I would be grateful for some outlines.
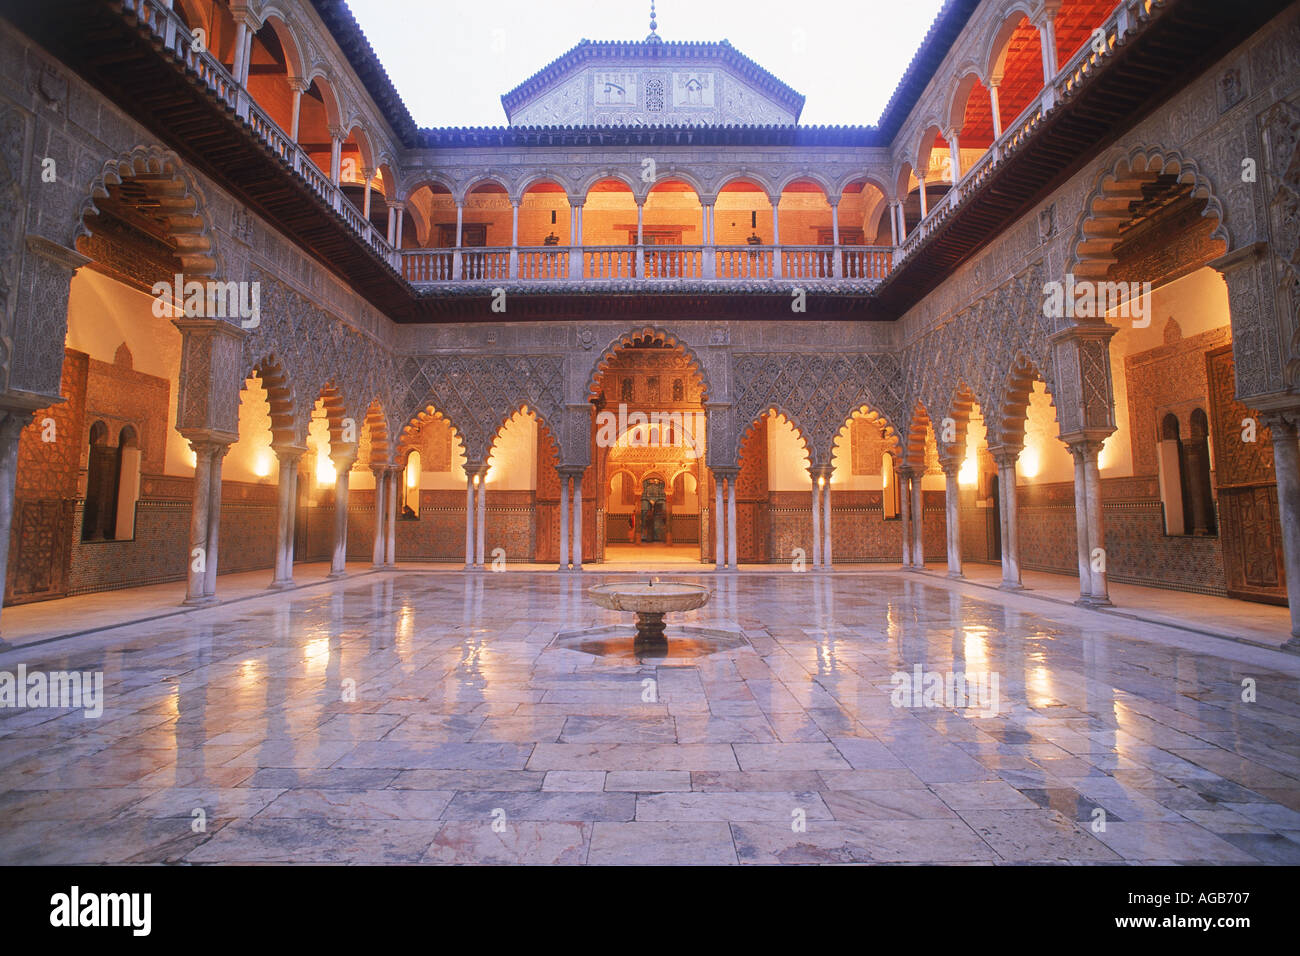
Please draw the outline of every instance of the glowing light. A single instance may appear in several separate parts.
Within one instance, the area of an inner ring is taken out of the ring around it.
[[[336,475],[333,464],[323,446],[318,452],[315,473],[317,484],[323,487],[330,487],[335,483]]]
[[[254,474],[258,477],[265,477],[270,476],[273,457],[271,450],[268,448],[259,451],[256,455],[254,460],[253,469]]]
[[[969,457],[963,461],[958,473],[958,484],[964,486],[971,486],[976,484],[978,476],[976,462],[973,458]]]
[[[1036,477],[1040,469],[1040,458],[1038,448],[1025,448],[1019,457],[1018,461],[1019,471],[1021,475],[1027,478],[1031,478]]]
[[[824,487],[826,482],[824,477],[826,476],[822,475],[818,477],[818,483],[819,487]]]
[[[1109,437],[1104,440],[1101,448],[1098,453],[1098,465],[1099,469],[1109,467],[1111,463],[1110,458],[1111,443]]]

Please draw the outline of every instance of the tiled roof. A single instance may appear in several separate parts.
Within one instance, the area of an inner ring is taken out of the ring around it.
[[[876,125],[886,140],[892,140],[899,130],[943,59],[947,55],[981,0],[946,0],[904,73]]]
[[[344,0],[312,0],[312,4],[368,92],[404,146],[414,146],[417,128],[413,118],[363,31]]]

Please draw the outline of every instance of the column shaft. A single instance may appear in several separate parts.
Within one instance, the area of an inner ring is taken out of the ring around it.
[[[583,549],[583,534],[582,530],[583,518],[582,473],[580,472],[574,475],[573,529],[573,570],[582,571]]]
[[[716,570],[722,570],[726,568],[725,521],[725,513],[723,505],[723,488],[724,478],[720,475],[715,474],[714,478],[715,490],[715,560]]]
[[[207,540],[209,529],[209,511],[211,503],[210,487],[212,446],[202,443],[192,443],[196,457],[193,491],[190,533],[190,549],[187,559],[187,592],[184,604],[204,604],[206,582]]]
[[[473,569],[475,556],[475,529],[476,495],[473,477],[467,473],[467,494],[466,503],[465,570]]]
[[[475,566],[482,569],[485,565],[486,515],[486,470],[480,473],[476,505],[476,553]]]
[[[727,511],[728,567],[735,571],[738,567],[738,558],[736,520],[736,490],[735,486],[736,476],[731,474],[728,478],[727,487]]]
[[[1273,414],[1262,416],[1270,429],[1272,443],[1288,597],[1290,609],[1292,639],[1288,646],[1295,649],[1300,639],[1300,448],[1297,444],[1298,431],[1295,417]]]
[[[348,525],[348,507],[350,476],[350,467],[340,467],[335,484],[335,519],[333,553],[331,565],[331,577],[343,576],[346,572]]]
[[[924,515],[923,472],[919,471],[913,476],[913,494],[912,498],[913,524],[913,551],[912,555],[914,568],[921,569],[925,568],[924,547]]]
[[[815,570],[821,568],[821,492],[816,475],[812,479],[811,497],[812,543],[811,568]]]
[[[947,551],[948,577],[959,578],[963,576],[962,569],[960,514],[960,495],[958,479],[959,463],[949,463],[944,466]]]
[[[570,490],[570,477],[566,474],[560,473],[560,545],[559,566],[558,570],[566,572],[569,568],[569,516]]]

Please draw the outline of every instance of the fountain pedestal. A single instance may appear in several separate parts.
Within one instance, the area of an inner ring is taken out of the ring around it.
[[[697,585],[670,583],[628,583],[598,585],[587,590],[588,594],[596,604],[607,609],[636,613],[636,634],[633,647],[639,651],[666,651],[667,645],[665,615],[670,612],[693,610],[706,604],[711,594],[708,588]]]

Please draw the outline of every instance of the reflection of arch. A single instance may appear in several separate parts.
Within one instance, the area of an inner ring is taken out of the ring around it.
[[[1102,174],[1086,202],[1071,250],[1071,267],[1067,271],[1079,279],[1099,280],[1105,278],[1110,267],[1117,261],[1113,253],[1120,240],[1121,229],[1133,219],[1127,200],[1134,200],[1133,187],[1170,188],[1156,181],[1172,177],[1172,183],[1190,186],[1189,198],[1203,200],[1204,206],[1202,216],[1214,215],[1216,225],[1209,238],[1223,241],[1226,252],[1233,247],[1225,224],[1222,206],[1206,180],[1202,178],[1195,162],[1184,158],[1176,149],[1165,152],[1152,148],[1136,147],[1126,155],[1119,157],[1109,171]]]
[[[90,186],[78,217],[71,244],[75,247],[80,239],[91,235],[91,219],[103,215],[98,204],[111,199],[139,207],[148,207],[148,217],[161,221],[187,276],[212,276],[219,272],[216,249],[203,195],[194,177],[174,152],[155,146],[141,146],[106,163]],[[144,194],[133,199],[120,195],[120,188],[129,181],[141,190]]]
[[[705,366],[696,353],[673,333],[658,327],[646,326],[623,333],[607,345],[595,363],[588,377],[586,393],[591,399],[597,397],[601,379],[608,373],[619,352],[639,341],[660,343],[682,351],[689,361],[691,370],[700,378],[702,386],[701,403],[707,403],[711,387]]]

